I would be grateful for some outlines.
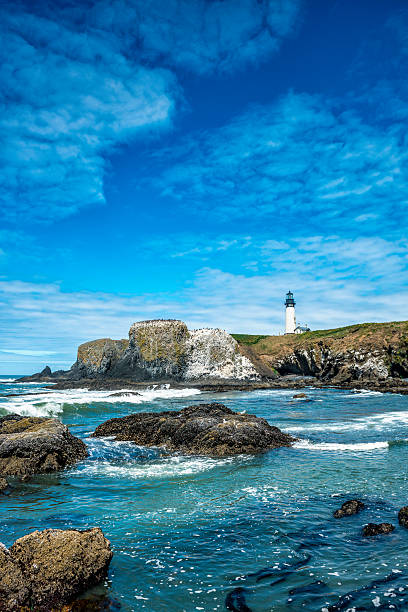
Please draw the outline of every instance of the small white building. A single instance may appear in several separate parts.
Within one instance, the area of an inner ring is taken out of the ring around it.
[[[306,326],[296,325],[295,304],[296,304],[292,291],[287,291],[285,303],[286,308],[285,315],[285,334],[301,334],[311,330]]]

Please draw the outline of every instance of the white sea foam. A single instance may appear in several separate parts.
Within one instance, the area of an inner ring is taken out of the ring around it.
[[[11,398],[3,397],[0,406],[9,412],[30,416],[51,416],[61,414],[65,405],[84,405],[96,403],[112,404],[116,403],[127,404],[141,404],[158,399],[174,399],[193,396],[200,394],[200,390],[192,388],[186,389],[170,389],[168,385],[161,386],[154,385],[147,389],[138,391],[136,395],[133,389],[123,389],[119,391],[89,391],[85,389],[59,390],[42,390],[37,393],[27,394]]]
[[[294,444],[294,447],[299,449],[306,450],[338,451],[362,451],[383,450],[388,449],[388,442],[386,441],[361,443],[315,443],[309,440],[300,440]]]
[[[12,383],[16,381],[16,378],[0,378],[0,384],[5,383]]]
[[[354,392],[345,395],[342,397],[353,397],[354,399],[359,397],[366,398],[370,396],[380,396],[385,394],[383,392],[367,389],[356,389],[352,391]]]
[[[312,423],[287,426],[281,423],[281,428],[288,432],[315,431],[329,431],[334,432],[351,431],[374,430],[379,431],[387,429],[391,426],[408,425],[408,411],[394,411],[368,416],[368,415],[357,418],[351,418],[346,422],[338,422]]]
[[[108,460],[102,460],[89,462],[81,469],[88,475],[95,477],[99,476],[104,477],[136,479],[143,479],[152,478],[156,479],[191,475],[211,470],[218,467],[229,464],[234,460],[232,458],[220,459],[215,459],[204,457],[173,456],[142,463],[135,461],[131,462],[127,460],[122,463]]]

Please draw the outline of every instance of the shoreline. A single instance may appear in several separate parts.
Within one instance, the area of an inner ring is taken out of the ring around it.
[[[61,380],[39,378],[35,381],[31,379],[30,382],[47,383],[46,388],[52,390],[83,389],[105,391],[119,391],[125,389],[138,390],[145,390],[155,385],[160,386],[167,385],[173,389],[186,389],[193,388],[208,392],[221,393],[231,391],[253,391],[271,389],[291,389],[296,390],[311,386],[317,388],[332,388],[344,390],[354,390],[358,391],[367,390],[385,393],[394,393],[408,395],[408,381],[393,379],[386,381],[375,381],[363,380],[346,383],[340,383],[328,381],[323,381],[313,377],[288,376],[275,379],[256,382],[201,381],[182,382],[171,380],[157,380],[135,381],[128,379],[97,379]],[[15,382],[26,382],[23,380],[16,380]]]

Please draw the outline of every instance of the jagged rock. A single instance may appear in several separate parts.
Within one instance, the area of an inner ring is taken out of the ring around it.
[[[7,475],[27,476],[36,473],[52,472],[73,464],[87,456],[86,446],[82,441],[71,434],[66,426],[56,419],[41,417],[25,417],[14,414],[0,418],[0,473]]]
[[[86,531],[48,529],[31,533],[17,540],[8,551],[4,546],[0,551],[0,610],[16,610],[25,607],[39,611],[47,611],[59,609],[89,588],[97,584],[105,577],[112,555],[110,544],[98,527]]]
[[[343,503],[340,509],[336,510],[332,515],[336,518],[342,518],[346,516],[350,516],[358,513],[364,509],[365,507],[364,503],[358,500],[350,500]]]
[[[164,446],[170,451],[178,451],[189,454],[199,454],[213,456],[226,456],[247,453],[252,454],[283,446],[290,446],[296,439],[271,425],[264,419],[252,415],[235,413],[224,405],[215,403],[191,406],[179,411],[152,413],[140,413],[109,420],[98,426],[92,435],[95,437],[114,436],[116,440],[131,441],[144,446]]]
[[[379,524],[369,523],[363,527],[362,533],[365,537],[391,533],[395,528],[392,524],[388,523],[381,523]]]
[[[14,612],[21,609],[22,606],[28,602],[29,596],[29,590],[24,576],[17,561],[12,556],[5,546],[0,543],[0,611]]]
[[[8,485],[8,483],[6,479],[2,477],[0,477],[0,493],[2,493],[7,489]]]
[[[294,395],[293,394],[293,399],[300,399],[307,398],[307,395],[304,393],[299,393]]]
[[[398,515],[399,524],[407,528],[408,528],[408,506],[404,506],[406,507],[402,507],[399,512]]]

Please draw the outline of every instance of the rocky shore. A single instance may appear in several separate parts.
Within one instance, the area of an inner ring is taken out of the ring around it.
[[[220,403],[192,405],[179,411],[152,413],[139,413],[120,418],[112,419],[98,426],[92,436],[97,437],[112,436],[119,441],[131,441],[144,446],[164,447],[169,451],[220,457],[242,454],[255,454],[275,448],[292,446],[295,438],[270,425],[266,420],[253,415],[236,413]]]
[[[363,324],[343,328],[283,336],[263,336],[231,335],[221,329],[204,329],[190,331],[181,320],[155,320],[134,323],[129,330],[129,339],[119,340],[103,339],[88,342],[79,346],[76,361],[69,371],[52,372],[48,366],[40,373],[20,379],[21,382],[34,382],[53,383],[53,389],[81,388],[112,390],[157,384],[170,384],[173,388],[194,387],[209,391],[250,390],[269,388],[284,388],[297,389],[310,385],[317,387],[331,386],[346,389],[370,389],[385,392],[408,394],[408,323]]]

